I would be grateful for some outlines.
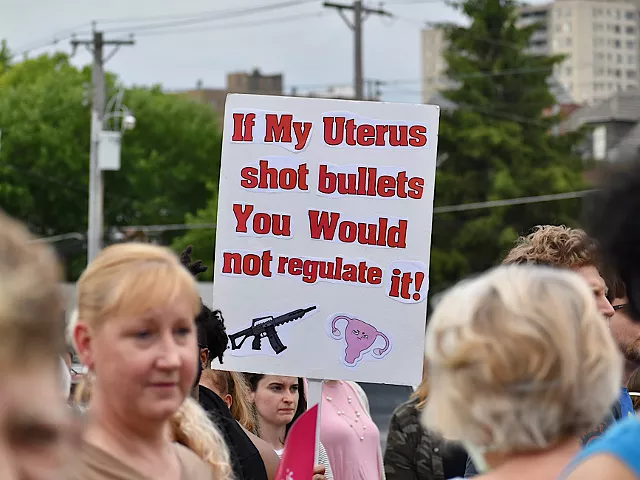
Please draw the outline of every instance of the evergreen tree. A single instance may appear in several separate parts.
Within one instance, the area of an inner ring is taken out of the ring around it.
[[[444,56],[448,64],[447,77],[455,81],[455,86],[442,93],[456,107],[441,112],[439,153],[444,160],[438,168],[436,182],[436,205],[452,205],[575,191],[585,188],[583,173],[585,165],[576,148],[582,139],[581,132],[557,136],[552,133],[560,118],[543,115],[553,106],[555,101],[547,82],[555,66],[562,62],[562,56],[538,56],[527,52],[528,42],[538,25],[521,28],[517,26],[518,6],[514,0],[469,0],[457,6],[470,20],[470,26],[444,26],[449,45]],[[434,219],[431,267],[432,292],[436,292],[469,274],[482,271],[497,263],[516,238],[538,224],[574,224],[579,215],[580,200],[563,200],[436,215]]]

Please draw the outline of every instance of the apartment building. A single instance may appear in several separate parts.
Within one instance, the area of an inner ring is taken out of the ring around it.
[[[576,103],[592,104],[610,97],[617,92],[637,88],[639,84],[640,70],[639,64],[640,58],[640,2],[636,0],[558,0],[547,4],[522,7],[519,23],[523,26],[536,23],[540,25],[530,39],[530,52],[537,54],[563,54],[567,59],[553,73],[557,80],[571,96]],[[425,87],[425,95],[432,74],[437,74],[438,57],[444,48],[442,42],[435,42],[433,30],[425,30],[423,34],[423,71]]]

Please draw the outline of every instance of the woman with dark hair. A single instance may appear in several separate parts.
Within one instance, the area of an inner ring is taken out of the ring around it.
[[[228,341],[223,317],[220,310],[211,310],[201,302],[200,312],[195,320],[200,357],[198,362],[199,374],[192,396],[198,400],[200,404],[218,427],[223,435],[230,452],[231,462],[236,480],[272,480],[275,476],[278,465],[278,457],[264,441],[244,429],[234,418],[226,403],[215,391],[211,389],[207,378],[211,370],[212,360],[217,359],[221,364]],[[192,246],[189,246],[180,256],[181,263],[195,276],[207,270],[202,261],[191,261]]]
[[[294,377],[257,374],[245,374],[251,391],[250,398],[254,406],[256,417],[256,434],[270,445],[276,452],[280,458],[284,451],[285,441],[290,429],[298,417],[306,411],[307,407],[304,379]],[[316,466],[314,480],[333,480],[333,475],[329,461],[324,448],[320,443],[319,448],[319,459],[320,465]]]

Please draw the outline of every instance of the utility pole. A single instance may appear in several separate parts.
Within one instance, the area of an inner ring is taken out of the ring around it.
[[[103,126],[103,119],[105,114],[106,92],[104,65],[117,51],[123,45],[134,45],[133,39],[105,41],[103,33],[95,30],[94,24],[93,38],[89,40],[78,40],[74,39],[70,42],[75,50],[78,45],[85,45],[93,56],[92,87],[93,98],[91,113],[90,154],[89,190],[89,207],[87,245],[88,250],[87,265],[95,258],[102,247],[104,218],[103,209],[103,197],[104,193],[103,180],[103,171],[100,164],[99,154],[100,138]],[[112,45],[116,47],[105,60],[104,53],[105,45]]]
[[[375,9],[363,6],[362,0],[355,0],[352,5],[339,4],[328,2],[324,2],[324,6],[330,8],[335,8],[345,22],[354,32],[354,82],[355,100],[364,100],[363,60],[362,33],[363,22],[369,14],[374,14],[384,16],[392,16],[392,14],[382,9]],[[344,13],[345,10],[352,10],[354,13],[353,23],[348,19]]]

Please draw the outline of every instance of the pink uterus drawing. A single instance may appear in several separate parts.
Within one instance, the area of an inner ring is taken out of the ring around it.
[[[365,354],[371,351],[373,357],[379,359],[389,353],[391,345],[389,338],[383,333],[379,331],[373,326],[363,321],[356,318],[352,318],[346,315],[339,314],[332,319],[330,327],[332,338],[337,340],[344,339],[346,343],[343,360],[346,365],[351,367],[355,366],[363,359]],[[371,348],[380,336],[385,341],[384,348]],[[344,330],[338,327],[343,323],[344,323]]]

